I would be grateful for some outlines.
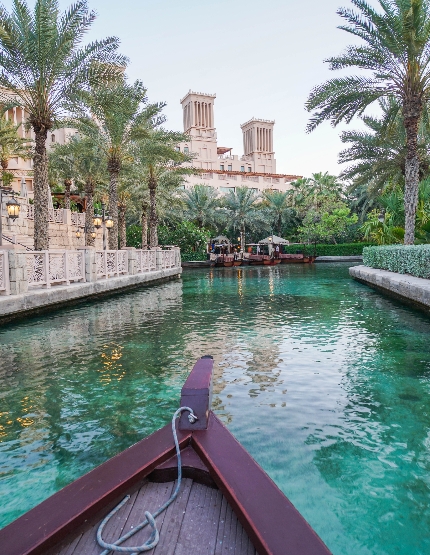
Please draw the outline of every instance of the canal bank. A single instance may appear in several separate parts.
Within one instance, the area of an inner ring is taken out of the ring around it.
[[[422,309],[430,310],[430,280],[416,277],[409,275],[392,272],[360,265],[349,268],[350,275],[356,280],[362,283],[396,298],[413,304]]]
[[[6,296],[0,297],[0,324],[31,315],[57,309],[64,306],[88,300],[91,298],[95,299],[147,285],[155,285],[173,279],[179,278],[182,272],[181,268],[177,267],[152,271],[142,274],[120,276],[94,282],[75,283],[68,285],[58,285],[45,289],[36,289],[20,295]]]

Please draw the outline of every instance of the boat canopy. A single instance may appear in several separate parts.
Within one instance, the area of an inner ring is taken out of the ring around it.
[[[275,235],[272,235],[260,241],[259,240],[259,244],[269,244],[286,245],[290,244],[289,241]]]
[[[211,243],[216,243],[214,244],[220,245],[225,244],[230,245],[230,241],[229,240],[226,236],[221,235],[219,236],[218,236],[213,239],[211,239]]]

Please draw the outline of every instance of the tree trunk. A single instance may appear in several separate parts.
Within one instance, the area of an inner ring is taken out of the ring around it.
[[[280,214],[278,217],[278,224],[277,226],[278,236],[281,237],[282,219],[282,217]]]
[[[46,148],[47,129],[34,127],[35,137],[35,153],[33,158],[34,166],[34,180],[33,184],[34,190],[34,250],[45,250],[49,249],[49,232],[48,228],[49,224],[48,195],[48,166]]]
[[[142,204],[141,225],[142,223],[142,249],[146,249],[148,245],[148,203],[145,201],[143,201]]]
[[[95,246],[95,240],[91,236],[91,232],[94,227],[93,218],[94,220],[94,204],[93,200],[94,190],[95,189],[93,179],[88,179],[85,184],[86,202],[85,230],[85,244],[88,246]]]
[[[152,176],[149,180],[150,206],[150,243],[150,247],[153,248],[158,246],[158,232],[157,228],[158,224],[157,208],[156,197],[156,191],[157,183],[156,178]]]
[[[68,210],[70,210],[70,195],[71,187],[72,183],[70,179],[65,179],[64,182],[65,189],[64,202],[64,208]]]
[[[412,98],[407,98],[403,104],[403,115],[406,134],[406,143],[407,151],[405,165],[405,193],[404,197],[405,219],[405,228],[404,245],[410,245],[414,244],[415,234],[415,227],[416,213],[418,201],[419,177],[418,134],[418,128],[422,110],[422,99],[415,94]]]
[[[126,208],[125,204],[120,203],[118,211],[118,215],[119,237],[119,248],[122,249],[126,247],[126,221],[125,217],[126,213]]]
[[[119,170],[112,170],[111,168],[110,173],[109,200],[108,212],[110,217],[113,221],[113,227],[109,231],[108,245],[110,250],[118,250],[118,191],[117,187],[118,181]]]

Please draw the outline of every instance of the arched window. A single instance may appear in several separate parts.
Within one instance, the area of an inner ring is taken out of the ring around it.
[[[188,146],[185,146],[184,149],[184,153],[187,154],[189,153],[189,149]]]
[[[54,143],[56,142],[55,134],[52,134],[51,137],[51,142]]]

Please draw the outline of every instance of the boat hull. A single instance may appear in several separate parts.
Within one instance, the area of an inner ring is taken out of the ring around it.
[[[180,264],[184,268],[201,268],[214,267],[215,265],[215,261],[185,261]]]

